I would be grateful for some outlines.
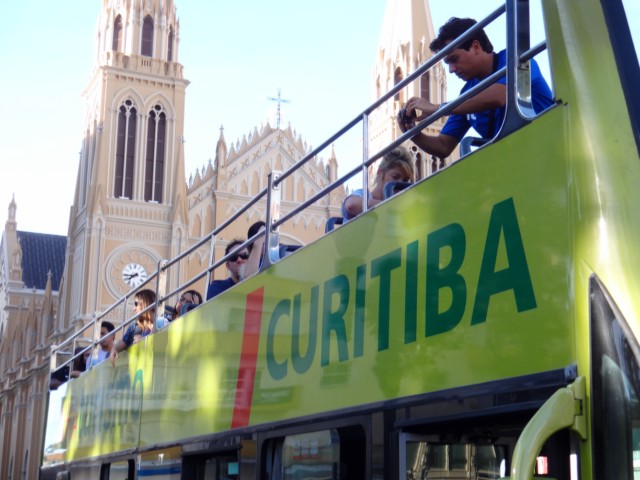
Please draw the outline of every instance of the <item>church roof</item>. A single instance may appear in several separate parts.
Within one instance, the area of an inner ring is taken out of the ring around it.
[[[40,290],[44,290],[46,286],[49,270],[52,274],[52,291],[58,291],[64,267],[67,237],[58,235],[18,231],[17,235],[22,251],[22,279],[26,288],[32,288]]]

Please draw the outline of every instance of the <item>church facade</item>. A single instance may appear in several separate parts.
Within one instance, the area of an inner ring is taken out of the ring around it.
[[[0,478],[36,478],[41,459],[51,344],[59,344],[68,334],[92,322],[98,313],[106,310],[135,286],[128,272],[136,271],[141,279],[155,271],[162,260],[178,256],[213,231],[265,187],[271,172],[285,171],[311,151],[302,137],[290,126],[261,125],[242,138],[228,144],[222,127],[216,141],[215,158],[186,179],[184,152],[185,93],[189,85],[179,61],[180,25],[173,0],[105,0],[98,24],[95,64],[83,96],[85,102],[84,131],[74,201],[70,214],[67,238],[39,239],[57,246],[43,261],[49,268],[35,273],[39,283],[28,283],[24,268],[36,258],[28,232],[17,231],[16,203],[12,200],[0,250],[0,305],[2,309],[0,343]],[[427,0],[389,0],[373,75],[373,92],[379,96],[429,57],[428,44],[433,33]],[[245,239],[249,225],[265,218],[265,202],[258,202],[215,239],[214,249],[204,246],[187,256],[167,278],[171,290],[206,269],[213,259],[222,258],[226,245],[235,238]],[[282,183],[281,214],[285,214],[338,178],[338,156],[331,148],[328,158],[316,158]],[[281,226],[280,237],[282,243],[304,245],[323,235],[327,218],[340,215],[340,205],[348,190],[339,187]],[[409,85],[401,95],[392,99],[370,119],[371,152],[399,136],[394,115],[408,97],[426,93],[435,103],[445,99],[444,72]],[[414,154],[420,177],[424,177],[441,167],[407,144]],[[119,325],[127,312],[114,310],[112,320]],[[215,278],[225,278],[224,267],[213,272]],[[204,293],[203,279],[195,286]]]

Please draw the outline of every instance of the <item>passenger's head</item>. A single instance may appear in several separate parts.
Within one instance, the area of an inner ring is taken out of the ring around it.
[[[409,151],[403,147],[397,147],[386,154],[379,165],[376,176],[375,183],[375,188],[382,189],[387,182],[397,181],[408,182],[413,182],[415,178],[413,158]]]
[[[247,261],[249,254],[248,248],[243,248],[231,256],[227,259],[226,266],[231,276],[236,282],[239,281],[239,275],[240,267]],[[225,249],[225,256],[229,254],[245,241],[244,240],[234,239],[229,243]]]
[[[112,322],[106,321],[101,322],[100,336],[101,338],[114,331],[115,327]],[[106,352],[106,350],[110,351],[112,349],[114,341],[114,337],[110,336],[99,343]]]
[[[76,347],[74,350],[74,356],[80,355],[73,359],[71,371],[82,372],[86,370],[86,358],[91,355],[91,349],[88,350],[81,355],[80,354],[84,349],[86,347]]]
[[[266,224],[264,221],[257,221],[249,227],[247,234],[247,239],[250,239],[255,235],[262,229],[265,228]],[[251,251],[252,247],[251,243],[248,250]]]
[[[154,291],[148,289],[144,289],[137,292],[134,297],[134,306],[133,313],[138,314],[155,302],[156,296]],[[144,328],[148,330],[152,327],[155,315],[155,308],[152,308],[138,317],[138,323]]]
[[[183,293],[176,304],[175,309],[175,316],[176,318],[180,316],[185,308],[189,311],[202,303],[202,296],[198,291],[194,290],[188,290]]]
[[[430,50],[436,54],[451,42],[477,23],[476,20],[469,18],[463,18],[451,17],[439,30],[438,35],[430,44]],[[493,46],[491,42],[483,29],[479,29],[470,38],[458,47],[468,51],[471,47],[474,41],[477,41],[484,52],[489,53],[493,53]]]

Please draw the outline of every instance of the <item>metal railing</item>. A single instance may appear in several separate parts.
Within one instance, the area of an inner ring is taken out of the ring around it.
[[[210,283],[213,271],[225,263],[228,259],[249,246],[261,235],[266,235],[264,259],[259,270],[264,270],[278,261],[279,233],[280,226],[346,182],[357,174],[361,172],[363,188],[363,212],[367,210],[368,184],[368,168],[385,154],[408,140],[502,77],[506,75],[507,95],[505,120],[493,139],[485,139],[482,148],[529,123],[535,115],[528,101],[530,93],[525,90],[530,83],[521,77],[529,72],[525,62],[546,49],[546,42],[541,43],[529,50],[529,0],[507,0],[506,4],[498,8],[432,57],[318,146],[310,151],[294,165],[284,172],[273,172],[268,175],[268,186],[259,192],[242,207],[198,242],[173,259],[159,262],[157,270],[144,282],[134,290],[129,292],[57,346],[52,346],[51,357],[51,371],[59,369],[71,364],[75,358],[92,348],[94,354],[98,344],[122,331],[138,318],[144,311],[127,319],[126,307],[129,300],[137,292],[154,284],[156,302],[143,311],[162,310],[167,300],[206,277],[206,286]],[[442,104],[436,112],[419,122],[378,152],[369,155],[369,115],[441,61],[476,32],[490,24],[506,12],[507,21],[507,64],[452,101]],[[281,214],[281,186],[284,181],[359,124],[362,122],[362,162],[301,203],[289,213]],[[217,261],[214,256],[216,237],[264,198],[266,202],[266,229],[249,238]],[[209,243],[209,267],[173,290],[167,291],[167,272],[191,254]],[[122,324],[104,337],[100,337],[100,322],[120,307],[124,313]],[[89,328],[95,329],[91,344],[59,365],[56,361],[57,355],[70,355],[69,346],[75,346]]]

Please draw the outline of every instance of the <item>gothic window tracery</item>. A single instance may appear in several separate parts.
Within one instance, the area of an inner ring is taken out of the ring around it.
[[[144,197],[145,201],[153,201],[161,203],[162,199],[164,164],[166,132],[166,115],[161,105],[155,105],[149,113],[146,148]]]
[[[114,21],[113,31],[112,50],[115,51],[121,51],[123,47],[122,37],[123,35],[122,23],[122,19],[119,14]]]
[[[151,57],[153,54],[153,43],[154,23],[152,18],[149,14],[143,19],[142,34],[141,55],[144,56]]]
[[[114,196],[132,199],[135,145],[137,122],[137,114],[135,106],[131,100],[126,100],[119,109],[118,117],[117,132],[116,159],[115,163]]]

